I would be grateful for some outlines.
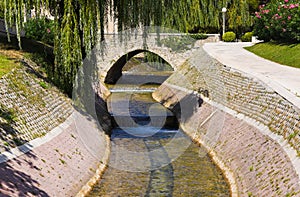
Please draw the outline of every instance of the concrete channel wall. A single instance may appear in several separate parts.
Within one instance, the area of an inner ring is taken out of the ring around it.
[[[298,154],[300,150],[299,135],[300,128],[299,115],[299,109],[262,82],[249,75],[230,68],[230,64],[226,67],[210,57],[204,50],[200,50],[191,58],[153,94],[154,98],[181,116],[180,118],[181,128],[193,139],[204,146],[218,165],[223,169],[230,183],[233,196],[300,196],[299,171],[300,164]],[[178,108],[178,104],[183,107]],[[187,107],[189,112],[185,112]]]
[[[105,168],[108,161],[110,146],[109,138],[105,133],[100,125],[101,124],[92,117],[74,108],[70,99],[69,99],[41,78],[36,76],[31,69],[25,67],[24,69],[16,69],[9,74],[3,77],[0,81],[0,107],[1,111],[0,122],[0,131],[1,135],[0,144],[0,196],[75,196],[80,190],[79,197],[89,191],[91,185],[98,179]],[[99,113],[105,109],[105,102],[97,101]]]

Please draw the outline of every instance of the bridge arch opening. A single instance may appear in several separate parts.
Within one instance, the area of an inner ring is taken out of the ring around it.
[[[116,84],[123,74],[123,68],[127,66],[125,65],[132,60],[134,58],[141,60],[142,59],[141,63],[142,62],[147,63],[151,63],[151,66],[152,65],[156,64],[155,68],[159,71],[169,71],[173,72],[175,70],[174,69],[171,64],[167,62],[164,58],[157,54],[148,50],[144,50],[140,49],[142,50],[137,50],[131,51],[123,55],[115,62],[113,64],[108,71],[105,78],[104,83],[109,84]]]

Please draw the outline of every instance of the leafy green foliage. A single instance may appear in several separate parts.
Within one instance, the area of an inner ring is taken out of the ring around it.
[[[40,81],[39,84],[42,88],[47,89],[49,88],[49,85],[45,82],[44,81]]]
[[[258,11],[257,10],[261,1],[259,0],[248,0],[247,3],[249,4],[249,8],[250,12]]]
[[[11,71],[12,69],[16,68],[18,64],[14,62],[15,61],[7,58],[7,57],[0,54],[0,78]]]
[[[6,120],[9,124],[15,121],[16,121],[17,117],[15,110],[11,108],[6,108],[5,106],[1,105],[0,106],[0,117]]]
[[[260,11],[255,13],[255,17],[254,34],[258,36],[258,40],[259,39],[266,41],[275,40],[273,41],[288,42],[300,42],[300,8],[298,0],[282,0],[278,1],[272,1],[265,5],[260,6]]]
[[[4,17],[4,3],[0,3],[0,19],[3,19]]]
[[[253,32],[246,32],[241,38],[242,42],[251,42],[253,34]]]
[[[209,38],[208,37],[208,35],[202,33],[198,33],[196,34],[189,34],[190,37],[196,40],[201,40]]]
[[[233,32],[225,32],[227,33],[223,34],[222,39],[224,42],[234,42],[236,38],[236,34]]]
[[[47,18],[34,18],[36,19],[31,19],[27,22],[25,23],[25,27],[24,29],[26,33],[26,37],[30,39],[41,41],[47,44],[54,45],[54,21],[46,19]]]
[[[157,55],[153,53],[149,52],[144,52],[144,58],[145,56],[144,61],[146,62],[150,62],[150,64],[148,64],[148,65],[156,70],[161,71],[172,71],[174,70],[169,63],[164,60],[164,59]]]
[[[37,12],[36,17],[41,18],[40,10],[47,9],[55,16],[54,34],[49,37],[46,27],[46,33],[42,34],[45,30],[44,28],[36,29],[41,26],[28,23],[28,36],[41,41],[52,44],[54,36],[54,43],[55,65],[53,69],[53,79],[59,86],[71,95],[73,84],[77,70],[82,64],[82,59],[89,55],[90,51],[99,41],[104,39],[104,32],[105,22],[111,14],[118,22],[118,31],[141,26],[162,26],[172,28],[184,32],[203,32],[216,33],[220,31],[221,17],[221,11],[222,7],[228,7],[227,20],[227,26],[234,30],[247,29],[253,24],[250,16],[249,7],[255,7],[257,0],[251,0],[251,4],[246,0],[231,0],[226,2],[217,0],[144,0],[140,1],[134,0],[94,0],[90,1],[74,0],[32,0],[28,1],[22,0],[3,0],[4,16],[7,29],[15,24],[20,49],[21,47],[21,39],[20,32],[24,26],[23,22],[27,11],[34,7]],[[184,49],[187,44],[182,39],[178,44],[183,44],[175,49],[174,46],[170,47],[176,50]],[[51,28],[49,33],[53,32]],[[196,37],[201,39],[201,36]],[[7,35],[9,40],[9,33]]]

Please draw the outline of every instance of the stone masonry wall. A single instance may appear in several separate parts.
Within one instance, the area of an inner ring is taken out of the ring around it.
[[[234,196],[300,196],[300,185],[299,176],[291,159],[281,144],[264,133],[271,132],[283,137],[293,148],[299,152],[299,109],[267,86],[253,77],[223,65],[209,57],[205,52],[200,50],[197,54],[178,69],[176,73],[172,76],[153,94],[154,98],[178,113],[176,106],[188,101],[191,112],[185,112],[188,116],[181,120],[181,127],[191,138],[205,146],[211,155],[215,155],[215,159],[224,165],[227,170],[226,174],[232,174],[228,176],[232,191]],[[200,94],[204,101],[201,106],[193,104],[191,97],[200,98]],[[254,124],[250,124],[245,119],[258,121]],[[266,128],[260,127],[259,123]]]
[[[208,90],[209,96],[210,99],[227,107],[252,118],[265,125],[273,132],[284,137],[296,151],[300,153],[300,109],[288,101],[276,92],[254,77],[223,65],[211,58],[202,49],[197,55],[182,65],[178,72],[171,77],[168,82],[173,83],[178,85],[203,94],[203,90]],[[179,80],[175,78],[184,78],[184,80]]]
[[[0,161],[0,196],[9,196],[13,197],[22,196],[75,196],[80,191],[79,197],[89,191],[90,185],[97,181],[105,168],[108,161],[109,153],[109,138],[101,130],[97,129],[97,122],[91,117],[79,112],[75,111],[63,124],[58,127],[63,130],[58,135],[46,142],[36,147],[32,150],[26,153],[2,163]],[[1,160],[4,158],[1,155]]]
[[[73,108],[70,100],[57,89],[42,79],[35,75],[33,71],[29,68],[23,67],[14,70],[10,73],[0,79],[0,148],[0,152],[25,143],[36,138],[43,136],[48,132],[66,120],[72,112]]]
[[[94,183],[99,180],[108,163],[110,148],[110,140],[103,130],[103,124],[109,128],[109,120],[97,121],[93,117],[73,108],[71,100],[37,74],[29,67],[25,65],[14,70],[0,79],[0,192],[0,196],[77,196],[82,196],[86,194]],[[105,114],[105,103],[97,100],[98,109],[100,114]],[[101,94],[98,96],[105,96]]]

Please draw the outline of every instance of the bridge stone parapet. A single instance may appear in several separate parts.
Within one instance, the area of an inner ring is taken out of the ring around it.
[[[99,71],[100,82],[105,82],[108,74],[111,71],[114,75],[112,79],[108,79],[109,82],[115,82],[117,77],[118,79],[121,74],[121,68],[126,64],[127,60],[136,55],[143,52],[150,52],[155,54],[159,56],[172,66],[174,70],[185,62],[202,43],[200,42],[196,42],[195,45],[188,46],[188,50],[175,51],[161,44],[159,41],[160,40],[172,37],[180,37],[185,36],[185,34],[171,33],[162,33],[158,34],[154,33],[149,33],[146,37],[140,33],[135,33],[130,30],[118,34],[114,34],[106,35],[105,40],[100,45],[96,47],[95,51],[97,52],[97,67]],[[178,41],[178,45],[183,44]],[[139,29],[137,32],[141,32]]]

